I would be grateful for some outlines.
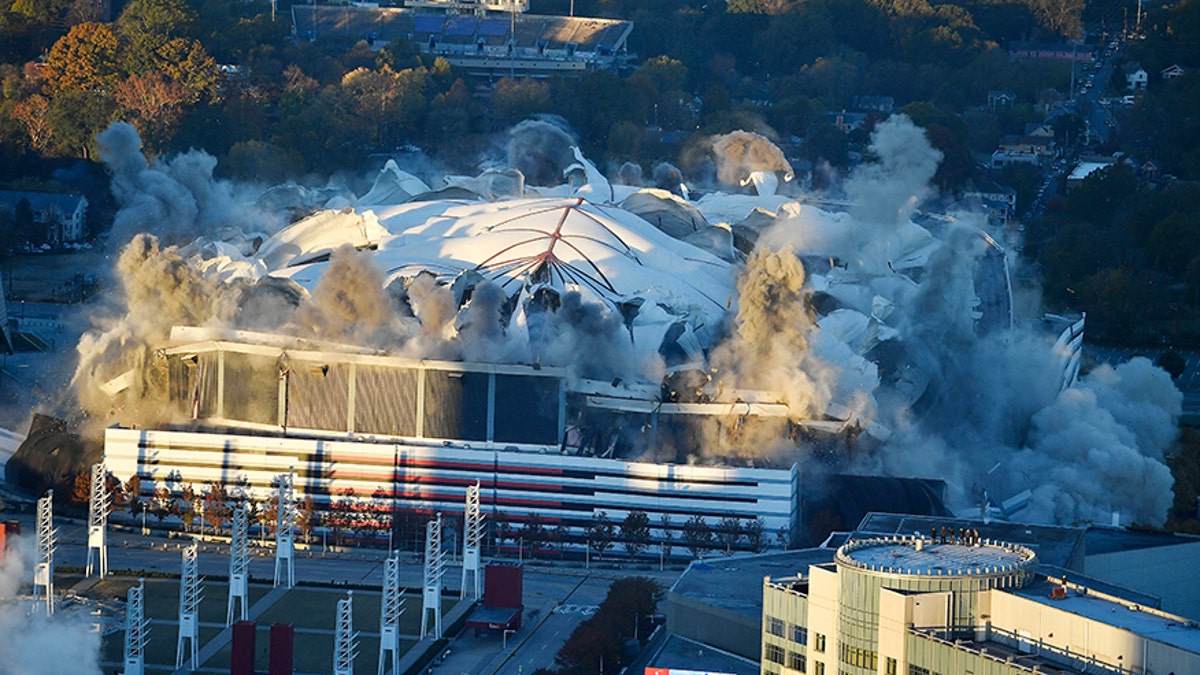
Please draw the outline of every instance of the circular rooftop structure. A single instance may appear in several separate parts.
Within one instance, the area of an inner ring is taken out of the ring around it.
[[[835,560],[839,566],[862,572],[900,577],[985,578],[992,580],[987,586],[1023,586],[1032,575],[1037,565],[1036,552],[1026,547],[1010,543],[976,538],[954,538],[938,541],[915,536],[861,539],[848,542],[838,549]]]

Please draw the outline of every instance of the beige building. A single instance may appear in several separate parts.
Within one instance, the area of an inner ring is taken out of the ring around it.
[[[1032,548],[977,538],[961,530],[950,534],[944,528],[937,540],[909,535],[852,540],[838,549],[832,562],[813,564],[793,576],[763,579],[762,674],[866,675],[1005,675],[1019,673],[1132,673],[1140,675],[1177,675],[1200,672],[1200,629],[1195,622],[1121,598],[1110,587],[1101,592],[1080,580],[1036,573],[1039,559]]]

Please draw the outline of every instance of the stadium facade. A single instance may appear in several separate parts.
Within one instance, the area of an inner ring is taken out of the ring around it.
[[[580,75],[593,70],[618,68],[627,61],[626,42],[633,28],[633,22],[607,19],[523,14],[520,3],[499,5],[440,2],[419,2],[406,7],[339,5],[296,5],[292,7],[293,30],[296,38],[312,40],[333,37],[365,42],[374,47],[381,47],[397,39],[406,39],[424,54],[445,58],[451,65],[465,69],[472,75],[495,76],[512,75],[542,77],[559,74]]]

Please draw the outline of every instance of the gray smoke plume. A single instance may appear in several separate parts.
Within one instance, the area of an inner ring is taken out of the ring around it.
[[[508,167],[520,170],[525,177],[527,184],[541,186],[552,186],[564,183],[563,170],[575,160],[571,149],[576,143],[574,139],[560,127],[540,119],[523,121],[511,129],[508,135],[507,157]]]
[[[930,184],[943,155],[929,144],[922,129],[913,124],[906,115],[894,115],[878,125],[872,135],[869,150],[877,161],[860,166],[845,183],[845,190],[850,201],[857,205],[853,212],[858,220],[873,224],[892,225],[906,220],[931,193]]]
[[[620,315],[597,303],[585,302],[577,291],[563,294],[559,308],[547,318],[544,342],[531,346],[536,350],[535,357],[543,364],[570,368],[580,377],[608,380],[619,377],[628,377],[640,370],[635,359],[629,334]]]
[[[828,387],[819,381],[808,368],[817,365],[810,349],[810,337],[815,328],[815,315],[810,306],[809,292],[805,290],[805,270],[792,249],[786,247],[778,251],[759,248],[752,253],[738,282],[738,310],[733,334],[715,349],[711,361],[718,374],[720,389],[745,388],[779,391],[796,419],[810,419],[819,414],[830,397]]]
[[[110,401],[102,388],[106,382],[131,369],[136,375],[126,395],[128,402],[127,413],[139,420],[143,413],[139,410],[153,384],[147,380],[156,369],[147,368],[152,354],[152,346],[163,343],[174,325],[206,326],[219,315],[228,316],[235,313],[236,305],[222,303],[227,298],[214,283],[204,278],[172,249],[163,250],[154,235],[142,234],[134,237],[121,253],[117,261],[118,305],[110,315],[94,317],[94,329],[82,335],[77,348],[79,360],[73,383],[83,408],[94,415],[106,411]],[[157,408],[152,401],[148,408]]]
[[[952,507],[979,506],[986,491],[993,504],[1028,489],[1033,493],[1028,507],[1013,516],[1022,520],[1071,524],[1087,521],[1107,522],[1114,510],[1124,519],[1155,525],[1163,523],[1171,502],[1172,478],[1162,459],[1177,433],[1181,396],[1165,373],[1144,360],[1097,370],[1060,394],[1062,355],[1052,352],[1053,337],[1032,331],[1028,319],[980,336],[975,314],[981,291],[974,285],[988,241],[976,224],[947,225],[939,240],[919,233],[908,217],[930,193],[928,185],[941,158],[920,129],[900,115],[879,125],[872,139],[873,162],[861,166],[845,183],[855,204],[850,215],[821,213],[807,208],[782,219],[759,239],[759,248],[833,256],[819,271],[837,279],[839,273],[870,290],[863,313],[888,308],[879,318],[897,331],[882,361],[879,386],[872,394],[875,418],[890,431],[890,437],[875,448],[863,447],[843,469],[855,472],[945,479]],[[829,399],[820,384],[829,372],[849,372],[860,364],[831,352],[816,352],[811,320],[802,315],[772,327],[794,353],[780,349],[783,365],[756,375],[746,386],[767,386],[771,377],[786,368],[798,391],[813,396],[808,410],[821,412]],[[892,262],[927,245],[933,247],[918,276],[893,268]],[[749,352],[771,355],[772,346],[748,350],[735,338],[721,348],[740,347],[720,356],[743,367],[757,361]],[[787,264],[764,268],[772,288],[792,289]],[[741,290],[739,303],[761,308],[751,285]],[[808,348],[791,336],[796,330],[809,335]],[[748,278],[760,263],[753,258],[747,265]]]
[[[752,172],[759,171],[785,173],[789,179],[794,171],[780,149],[766,137],[756,133],[739,130],[712,138],[712,150],[717,160],[718,180],[727,185],[740,186],[746,181]]]
[[[621,165],[617,171],[617,178],[614,182],[621,185],[638,186],[643,185],[643,171],[641,165],[631,162],[626,162]]]
[[[528,362],[527,346],[509,338],[505,329],[506,317],[505,306],[509,299],[499,285],[489,281],[481,281],[474,286],[469,303],[462,313],[461,324],[458,329],[458,338],[461,345],[462,359],[469,361],[498,363]]]
[[[8,553],[0,553],[0,673],[7,675],[99,675],[100,634],[90,631],[87,615],[68,609],[47,617],[43,606],[32,607],[30,603],[17,598],[20,588],[32,578],[33,553],[31,545],[22,538],[15,538]]]
[[[215,158],[200,151],[189,151],[165,161],[149,162],[143,153],[141,141],[134,126],[116,121],[96,137],[102,159],[111,174],[113,191],[120,208],[114,219],[111,240],[121,247],[137,233],[152,233],[171,243],[181,243],[201,234],[210,234],[220,227],[239,227],[247,231],[272,231],[282,224],[277,218],[253,208],[253,199],[249,193],[239,194],[234,184],[214,179]]]
[[[384,273],[371,257],[346,244],[335,250],[331,255],[329,265],[313,290],[312,301],[301,306],[297,313],[297,320],[302,332],[324,340],[382,348],[397,348],[410,337],[410,331],[402,323],[393,300],[386,292],[383,285]]]

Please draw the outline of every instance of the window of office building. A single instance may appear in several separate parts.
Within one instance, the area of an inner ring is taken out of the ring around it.
[[[816,632],[814,639],[814,649],[819,652],[824,653],[826,645],[826,640],[825,635]]]
[[[786,637],[785,628],[785,623],[781,619],[774,617],[767,617],[767,632],[772,635],[780,637]]]
[[[764,658],[768,661],[775,663],[782,664],[785,662],[785,653],[782,647],[772,644],[767,644],[765,647],[765,651]]]
[[[787,668],[801,672],[806,672],[804,655],[801,653],[789,651],[787,654]]]
[[[807,645],[807,639],[808,633],[806,627],[798,625],[792,625],[792,633],[791,640],[796,643],[803,645]]]

